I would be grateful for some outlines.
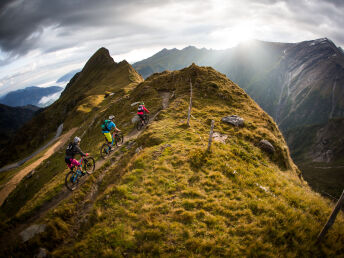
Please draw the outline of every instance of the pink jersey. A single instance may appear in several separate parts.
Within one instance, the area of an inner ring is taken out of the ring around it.
[[[81,164],[75,159],[70,159],[71,164],[67,164],[67,165],[69,168],[73,168],[75,166],[80,166]]]

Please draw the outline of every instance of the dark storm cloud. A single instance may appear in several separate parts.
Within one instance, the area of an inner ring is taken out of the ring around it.
[[[39,40],[45,28],[52,26],[56,28],[60,27],[67,30],[61,32],[61,36],[65,33],[71,33],[85,27],[101,27],[103,24],[108,26],[112,24],[125,25],[125,17],[128,11],[137,8],[142,8],[142,1],[137,1],[83,0],[64,0],[56,1],[34,0],[26,1],[18,0],[16,1],[5,1],[0,4],[0,46],[2,50],[14,54],[23,54],[36,47]],[[159,1],[143,1],[148,6],[154,6]],[[123,10],[124,6],[126,8],[124,13]]]
[[[160,14],[158,8],[179,3],[191,6],[189,16],[179,18],[188,22],[188,26],[174,29],[182,33],[187,31],[190,38],[195,31],[196,37],[200,37],[200,32],[210,33],[209,29],[225,26],[224,22],[227,18],[230,25],[240,19],[250,19],[252,15],[268,22],[282,20],[289,24],[289,32],[303,30],[318,35],[327,35],[341,45],[344,44],[342,29],[344,25],[343,15],[344,11],[344,1],[338,0],[327,1],[323,0],[251,0],[222,1],[214,0],[216,4],[224,7],[228,6],[236,11],[229,13],[230,18],[224,17],[224,21],[216,17],[212,20],[206,20],[202,18],[202,13],[211,9],[214,4],[213,1],[197,1],[183,0],[173,1],[147,0],[143,1],[137,0],[59,0],[55,1],[39,0],[2,0],[0,4],[0,46],[1,50],[8,53],[12,56],[19,56],[38,48],[43,52],[48,52],[75,46],[94,39],[103,40],[129,37],[133,34],[141,34],[154,39],[163,39],[177,20],[170,20],[171,26],[159,27],[159,20],[156,21],[150,17],[142,17],[135,19],[135,14],[151,9],[155,10],[152,16]],[[43,37],[44,33],[50,29],[56,34],[48,34],[51,38]],[[242,6],[240,10],[235,10],[237,5]],[[280,5],[282,8],[273,8]]]

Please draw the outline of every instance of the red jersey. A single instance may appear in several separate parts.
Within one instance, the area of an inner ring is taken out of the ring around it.
[[[145,112],[149,113],[149,112],[145,107],[144,105],[139,105],[137,113],[139,115],[143,115],[144,113]]]

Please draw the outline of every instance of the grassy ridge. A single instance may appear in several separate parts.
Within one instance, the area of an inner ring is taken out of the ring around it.
[[[315,238],[331,211],[330,202],[316,194],[299,180],[297,168],[292,161],[282,135],[273,121],[244,91],[221,74],[211,68],[192,66],[180,71],[154,74],[128,94],[116,99],[105,99],[98,108],[90,113],[85,125],[89,124],[88,128],[81,126],[80,132],[86,131],[82,143],[84,149],[96,150],[102,139],[99,129],[102,117],[109,114],[115,114],[119,127],[128,133],[132,128],[130,121],[134,108],[129,104],[142,99],[153,114],[160,110],[162,105],[161,92],[175,92],[168,108],[161,111],[154,122],[134,141],[122,147],[118,152],[115,159],[110,160],[67,199],[47,214],[40,222],[47,225],[46,232],[36,237],[26,244],[9,250],[8,254],[35,254],[38,247],[45,247],[55,256],[81,256],[85,257],[112,256],[284,256],[292,257],[307,256],[332,256],[342,254],[344,249],[341,244],[344,240],[344,219],[341,213],[322,245],[314,245]],[[44,202],[46,194],[61,191],[61,170],[37,191],[34,198],[30,198],[17,216],[22,218]],[[215,132],[229,136],[224,143],[214,142],[211,153],[206,152],[210,123],[211,119],[215,120]],[[238,128],[222,123],[221,117],[232,114],[241,115],[245,120],[245,127]],[[194,90],[191,127],[185,127],[188,104],[190,79]],[[277,151],[272,155],[262,152],[256,145],[262,139],[268,139]],[[139,152],[134,151],[139,147],[143,149]]]
[[[116,93],[118,95],[124,95],[135,87],[139,83],[143,80],[130,65],[125,60],[119,63],[115,63],[105,48],[100,48],[88,61],[82,71],[74,76],[63,91],[60,98],[50,106],[44,109],[27,124],[22,127],[8,145],[6,149],[0,150],[1,159],[0,166],[20,159],[28,155],[40,146],[49,141],[55,135],[57,127],[63,122],[65,131],[75,127],[79,127],[82,122],[89,119],[89,112],[103,101],[103,97],[106,92]]]
[[[314,245],[313,241],[330,212],[329,203],[302,185],[293,168],[282,172],[283,166],[279,160],[262,153],[251,140],[256,136],[267,136],[266,130],[270,132],[270,136],[276,143],[280,133],[271,129],[277,126],[267,117],[262,116],[258,121],[257,107],[248,99],[243,95],[238,98],[238,102],[210,97],[196,85],[193,116],[197,119],[192,121],[191,129],[184,126],[189,97],[177,85],[175,91],[179,93],[168,109],[159,114],[158,121],[153,123],[137,141],[137,146],[144,146],[143,151],[137,154],[127,153],[129,159],[126,166],[120,165],[113,168],[108,177],[104,178],[103,185],[108,185],[107,189],[98,199],[94,207],[90,224],[83,228],[79,238],[54,251],[54,255],[107,256],[144,256],[148,255],[175,256],[233,256],[237,255],[260,256],[275,256],[284,255],[290,257],[320,255],[335,255],[344,251],[340,243],[344,238],[343,231],[344,216],[340,215],[325,244],[318,247]],[[214,143],[211,154],[205,152],[209,127],[209,119],[215,119],[216,123],[215,131],[229,135],[229,140],[225,143]],[[220,118],[229,111],[245,116],[251,129],[237,129],[220,123]],[[146,85],[161,90],[162,84],[165,89],[174,84],[166,85],[161,77],[146,81]],[[119,183],[114,184],[111,177],[117,174],[123,175]],[[209,82],[206,76],[198,75],[205,82]],[[179,74],[184,76],[190,69]],[[259,123],[259,128],[254,126],[254,122]],[[167,74],[166,79],[171,78],[172,74]],[[202,70],[211,74],[212,70]],[[64,214],[64,208],[58,212]],[[188,85],[187,79],[183,84]]]

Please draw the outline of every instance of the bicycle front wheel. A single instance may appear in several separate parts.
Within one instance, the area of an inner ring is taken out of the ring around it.
[[[111,151],[111,150],[107,143],[105,143],[101,146],[100,151],[100,156],[104,159],[108,157]]]
[[[144,117],[144,121],[145,125],[147,125],[149,121],[149,115],[145,115]]]
[[[118,147],[122,145],[123,143],[123,138],[124,138],[122,134],[116,134],[115,137],[115,142],[117,147],[118,145]]]
[[[143,126],[143,124],[141,120],[140,119],[137,123],[136,127],[139,132],[142,128]]]
[[[79,182],[79,179],[77,173],[73,172],[75,171],[71,171],[66,175],[65,180],[65,184],[67,188],[71,191],[74,191],[76,188]]]
[[[90,175],[91,174],[94,172],[95,168],[95,161],[93,157],[88,157],[84,159],[84,172],[85,172]]]

